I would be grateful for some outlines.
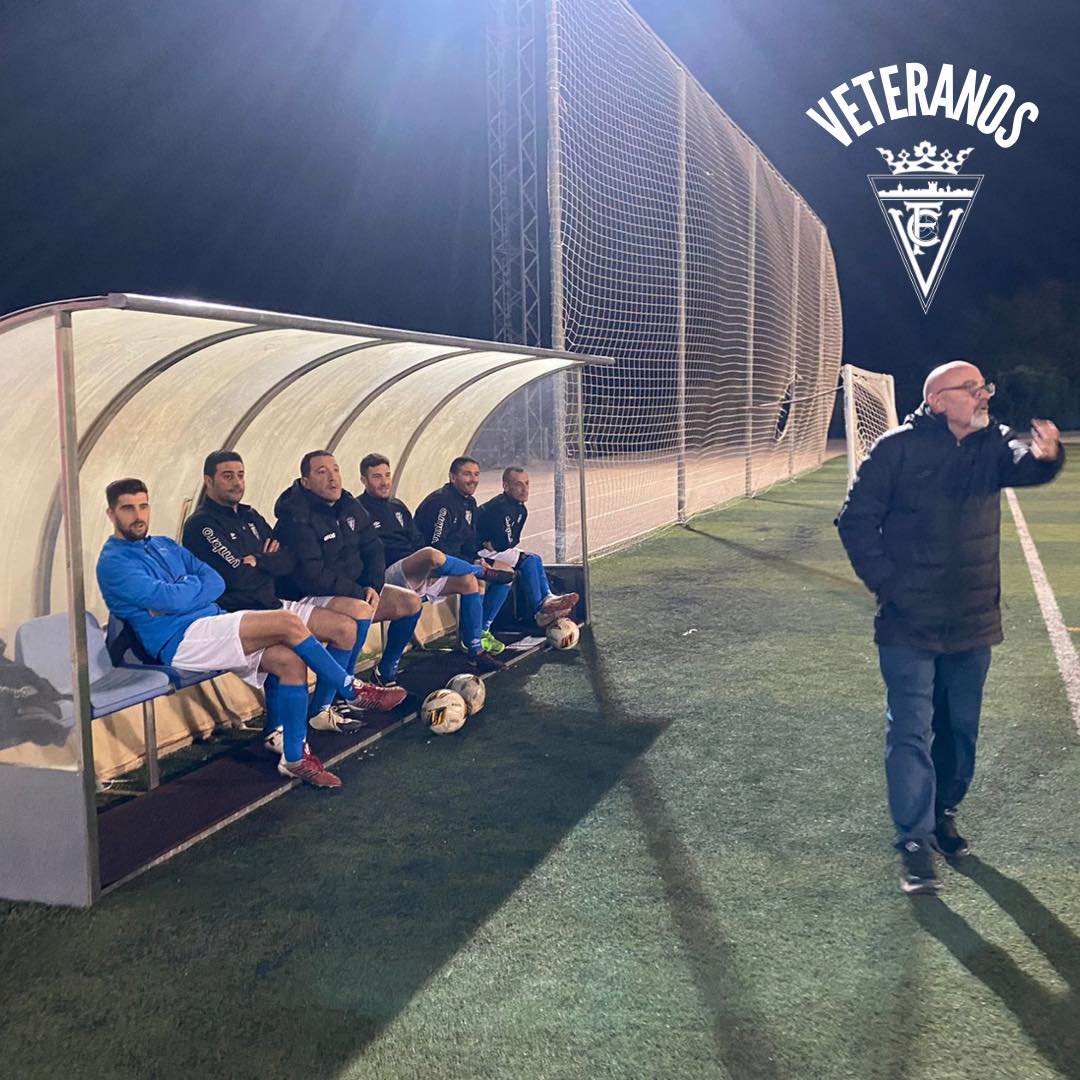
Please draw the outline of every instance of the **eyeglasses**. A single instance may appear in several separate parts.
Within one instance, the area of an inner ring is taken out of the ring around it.
[[[937,393],[953,390],[963,390],[970,394],[972,397],[977,398],[980,392],[985,391],[988,397],[993,397],[996,391],[996,384],[990,381],[979,384],[969,382],[961,385],[938,388]]]

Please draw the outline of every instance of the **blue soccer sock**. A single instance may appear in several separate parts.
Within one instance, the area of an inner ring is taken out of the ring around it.
[[[530,609],[534,614],[539,610],[544,601],[552,593],[546,575],[541,558],[536,555],[530,554],[519,560],[517,570],[527,597]]]
[[[280,707],[277,698],[277,694],[280,687],[280,681],[277,675],[268,674],[264,682],[265,712],[263,735],[267,737],[277,728],[281,726]]]
[[[389,681],[395,677],[403,653],[411,638],[421,614],[419,610],[414,614],[401,617],[390,622],[388,626],[384,651],[377,667],[379,674]]]
[[[356,620],[357,631],[355,644],[349,655],[345,667],[346,673],[350,678],[355,676],[357,659],[364,646],[371,624],[371,618]]]
[[[483,573],[483,566],[453,556],[447,555],[443,565],[434,569],[431,573],[432,577],[461,576],[470,575],[478,577]]]
[[[340,691],[340,683],[319,674],[308,708],[308,718],[313,717],[329,706]],[[355,666],[355,659],[349,650],[327,646],[327,653],[348,675],[350,662]]]
[[[488,630],[510,593],[511,586],[507,584],[496,584],[488,583],[483,599],[483,630]]]
[[[461,642],[469,655],[475,655],[481,651],[481,638],[483,619],[483,598],[479,592],[460,594],[459,603],[459,631]]]
[[[283,733],[284,757],[286,762],[296,763],[303,758],[305,740],[307,729],[307,701],[308,697],[306,685],[279,684],[276,695]]]
[[[333,658],[322,644],[311,634],[292,649],[319,678],[325,678],[334,685],[343,696],[350,699],[355,696],[352,686],[352,676],[347,674],[344,668]],[[305,709],[306,707],[306,690],[305,692]]]

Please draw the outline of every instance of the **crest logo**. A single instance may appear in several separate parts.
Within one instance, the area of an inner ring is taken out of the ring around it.
[[[925,314],[929,309],[983,178],[982,174],[961,174],[960,170],[973,148],[961,149],[955,157],[947,148],[938,158],[936,146],[924,140],[915,146],[913,154],[905,149],[896,155],[889,149],[877,148],[892,173],[867,175],[871,186]]]

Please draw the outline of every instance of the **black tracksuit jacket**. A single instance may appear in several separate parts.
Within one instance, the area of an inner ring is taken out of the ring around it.
[[[514,548],[518,546],[528,514],[526,505],[513,499],[505,492],[479,506],[477,532],[482,542],[491,545],[491,549],[497,552]]]
[[[421,549],[425,544],[409,510],[403,502],[395,498],[380,498],[365,491],[358,496],[358,501],[370,516],[373,526],[377,531],[385,552],[385,565],[389,566]]]
[[[447,554],[474,562],[480,545],[476,530],[478,506],[474,496],[462,496],[452,484],[448,483],[426,496],[416,510],[415,521],[425,544],[433,546]]]
[[[941,415],[931,413],[925,403],[900,426],[880,437],[863,463],[835,524],[856,574],[878,598],[874,640],[879,644],[917,647],[940,653],[957,653],[994,645],[1003,640],[1000,612],[1000,489],[1036,485],[1052,480],[1064,463],[1064,448],[1054,461],[1040,460],[1005,427],[992,424],[957,441]]]
[[[273,532],[263,517],[249,505],[241,504],[234,508],[221,505],[206,497],[203,502],[185,523],[182,535],[182,545],[220,574],[226,585],[226,591],[215,601],[227,611],[276,609],[282,607],[275,591],[274,577],[292,572],[296,560],[284,545],[275,553],[264,553],[264,545]],[[241,561],[248,555],[256,557],[254,568]]]
[[[277,595],[287,599],[298,599],[308,596],[332,595],[363,599],[366,586],[380,591],[384,583],[385,557],[382,544],[368,514],[353,495],[345,490],[335,504],[329,504],[303,487],[299,479],[275,501],[276,522],[274,536],[294,555],[294,568],[276,579]]]

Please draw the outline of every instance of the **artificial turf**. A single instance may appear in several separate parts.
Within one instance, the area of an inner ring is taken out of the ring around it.
[[[883,800],[881,687],[870,637],[871,599],[851,575],[831,522],[845,489],[840,461],[804,479],[665,532],[593,566],[594,628],[576,652],[535,659],[492,680],[486,710],[449,739],[408,728],[342,768],[342,792],[297,791],[107,897],[89,912],[0,904],[0,1042],[4,1077],[443,1078],[998,1078],[1080,1077],[1080,894],[1073,811],[1080,784],[1080,744],[1007,510],[1003,542],[1006,644],[997,650],[987,690],[980,769],[962,819],[979,855],[947,875],[941,899],[902,897]],[[1074,557],[1080,473],[1068,469],[1053,487],[1020,493],[1024,511],[1069,625],[1080,625],[1080,581]]]

